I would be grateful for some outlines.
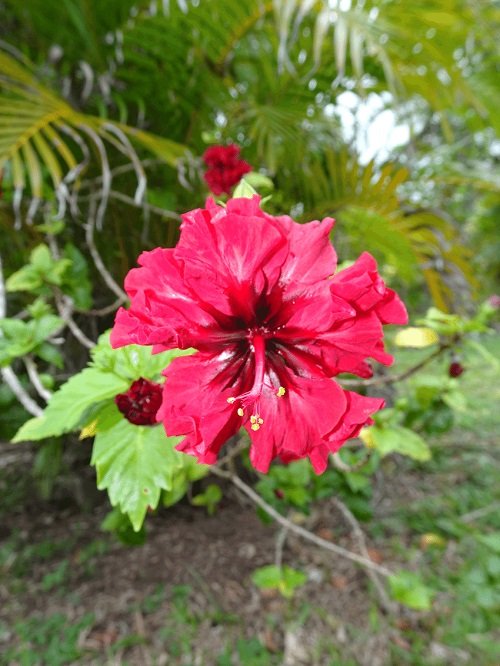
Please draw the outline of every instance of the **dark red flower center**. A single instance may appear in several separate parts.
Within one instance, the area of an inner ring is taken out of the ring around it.
[[[128,391],[115,396],[115,402],[120,412],[124,415],[127,420],[135,425],[154,425],[156,422],[156,415],[161,405],[162,399],[162,386],[144,378],[140,378],[133,382]]]

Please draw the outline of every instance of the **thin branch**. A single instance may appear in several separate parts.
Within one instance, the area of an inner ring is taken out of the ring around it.
[[[105,316],[111,313],[116,311],[120,305],[124,302],[124,298],[120,297],[110,304],[101,308],[91,309],[90,310],[78,308],[75,307],[75,311],[84,314],[94,316]]]
[[[85,333],[81,330],[72,317],[73,307],[72,299],[55,290],[54,291],[55,303],[59,314],[66,324],[76,339],[84,346],[89,349],[91,349],[97,344],[88,338]]]
[[[396,375],[375,377],[367,379],[350,379],[342,380],[342,386],[372,386],[396,383],[404,380],[411,376],[427,365],[441,355],[445,351],[451,347],[451,343],[443,343],[434,352],[414,366]]]
[[[386,577],[393,575],[390,570],[374,562],[369,558],[359,555],[326,540],[316,535],[302,527],[290,521],[289,519],[282,515],[270,505],[257,493],[237,476],[234,474],[226,472],[213,465],[211,472],[219,477],[228,479],[258,506],[271,516],[273,519],[290,532],[294,533],[324,549],[330,551],[377,573]]]
[[[40,416],[43,412],[42,408],[33,400],[24,388],[11,367],[7,366],[0,369],[0,373],[4,381],[18,400],[28,412],[35,416]],[[3,274],[2,260],[0,255],[0,319],[6,318],[7,309],[5,284]]]
[[[486,506],[465,514],[460,517],[460,520],[467,523],[472,522],[477,519],[485,516],[491,513],[500,509],[500,502],[494,502]]]
[[[137,202],[135,199],[115,190],[111,190],[108,196],[112,199],[118,200],[134,207],[143,209],[156,214],[167,219],[171,219],[180,222],[181,218],[176,212],[164,209],[146,202]]]
[[[366,559],[371,559],[368,552],[364,534],[358,522],[355,517],[346,505],[339,498],[334,498],[334,502],[336,506],[340,511],[350,526],[357,541],[360,552]],[[389,599],[383,584],[378,577],[378,573],[368,567],[366,571],[378,593],[381,602],[386,611],[393,613],[397,606]]]
[[[282,566],[283,552],[286,541],[288,534],[288,529],[284,527],[278,532],[276,539],[275,558],[275,564],[279,569]]]
[[[335,468],[341,471],[346,473],[350,472],[354,472],[360,469],[365,466],[368,462],[370,458],[370,453],[368,452],[365,457],[360,460],[353,465],[350,465],[344,462],[340,456],[339,451],[331,455],[331,459]]]
[[[94,231],[95,223],[94,219],[95,199],[92,197],[90,207],[88,220],[86,226],[86,242],[95,265],[105,283],[111,291],[117,295],[122,304],[127,300],[127,295],[114,279],[107,269],[97,249],[94,238]]]
[[[3,379],[17,399],[30,414],[37,417],[43,415],[43,409],[31,398],[22,385],[14,372],[10,366],[1,368],[0,373]]]
[[[42,382],[35,362],[31,356],[26,356],[23,360],[30,380],[38,394],[41,398],[48,402],[52,395],[52,392],[44,387]]]

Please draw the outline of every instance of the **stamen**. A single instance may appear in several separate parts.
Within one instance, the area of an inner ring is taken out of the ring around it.
[[[236,398],[234,397],[230,397],[228,398],[227,399],[227,403],[232,404],[236,401]]]
[[[286,391],[286,389],[282,386],[280,386],[276,394],[278,397],[282,397],[285,395]]]
[[[239,407],[241,408],[238,408],[237,412],[238,416],[243,417],[244,413],[244,412],[243,408]]]

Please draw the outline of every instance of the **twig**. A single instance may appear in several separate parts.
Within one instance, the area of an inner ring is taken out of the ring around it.
[[[42,398],[47,402],[52,397],[52,392],[44,387],[42,382],[35,362],[31,356],[26,356],[23,360],[30,380],[38,394]]]
[[[181,218],[177,213],[145,202],[137,202],[135,199],[115,190],[111,190],[108,196],[112,199],[118,200],[134,207],[147,210],[167,219],[170,219],[181,222]]]
[[[335,553],[366,568],[370,569],[385,577],[392,575],[390,570],[374,562],[370,559],[357,554],[317,536],[299,525],[295,524],[277,511],[270,505],[257,493],[237,476],[220,469],[216,466],[212,466],[211,472],[219,477],[228,479],[257,505],[261,508],[283,527],[320,547]]]
[[[370,458],[370,451],[360,460],[353,465],[350,465],[344,462],[340,456],[338,452],[331,455],[331,457],[334,467],[340,471],[348,473],[349,472],[354,472],[360,469],[365,466],[368,462]]]
[[[460,517],[460,521],[468,523],[473,521],[499,509],[500,507],[500,502],[494,502],[491,504],[486,506],[465,514]]]
[[[0,372],[4,381],[8,386],[17,399],[30,414],[37,417],[43,415],[43,409],[31,398],[22,385],[14,372],[10,366],[2,368]]]
[[[4,381],[18,400],[28,412],[35,416],[40,416],[43,412],[42,408],[32,399],[22,385],[11,367],[7,366],[0,369],[0,373]],[[0,255],[0,319],[6,318],[7,309],[5,285],[3,275],[2,260]],[[0,330],[0,336],[2,335]]]
[[[124,302],[128,299],[126,294],[117,283],[107,269],[96,247],[94,239],[94,227],[95,223],[94,219],[95,205],[95,199],[92,197],[90,207],[88,220],[86,226],[86,242],[95,265],[105,283],[111,291],[117,295],[121,302]]]
[[[283,551],[284,547],[288,534],[288,529],[284,527],[278,532],[276,539],[275,558],[275,566],[281,569],[283,556]]]
[[[55,290],[54,291],[55,303],[59,314],[66,324],[76,339],[84,346],[89,349],[91,349],[97,344],[88,338],[85,333],[81,330],[72,317],[73,307],[72,299]]]
[[[443,352],[451,347],[451,343],[443,343],[434,352],[414,366],[396,375],[389,376],[375,377],[367,379],[350,379],[342,380],[342,386],[357,386],[361,385],[366,386],[372,386],[396,383],[404,380],[413,375],[443,353]]]
[[[350,526],[357,541],[360,552],[366,558],[371,559],[368,552],[366,545],[365,537],[361,528],[355,517],[346,505],[339,498],[334,498],[334,503],[340,511]],[[367,573],[374,585],[378,593],[381,602],[386,611],[391,613],[395,611],[396,606],[388,597],[385,589],[376,572],[372,569],[367,568]]]
[[[110,304],[101,308],[92,309],[88,310],[75,307],[75,311],[84,314],[94,316],[105,316],[111,313],[116,311],[120,305],[124,302],[124,298],[120,297]]]

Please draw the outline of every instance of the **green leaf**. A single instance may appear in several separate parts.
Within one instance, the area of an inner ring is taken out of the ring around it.
[[[409,457],[421,462],[425,462],[431,458],[431,452],[427,443],[418,435],[414,432],[401,426],[395,425],[388,427],[383,427],[376,425],[369,429],[373,439],[373,447],[383,456],[392,453],[398,453]]]
[[[74,244],[67,243],[64,248],[64,254],[70,263],[64,275],[63,284],[63,289],[72,299],[77,307],[81,309],[89,309],[92,305],[92,285],[89,279],[88,266],[84,256]]]
[[[42,287],[43,283],[42,279],[38,271],[33,266],[28,264],[9,276],[9,277],[6,281],[6,289],[8,292],[27,291],[36,291]]]
[[[161,426],[136,426],[121,418],[117,425],[103,432],[98,432],[95,438],[91,462],[96,468],[98,489],[107,489],[111,504],[128,515],[135,531],[140,531],[148,507],[154,509],[158,506],[161,490],[171,490],[175,472],[181,468],[180,455],[173,447],[181,438],[168,438]]]
[[[244,177],[236,187],[233,193],[233,198],[251,198],[258,193],[257,192]]]
[[[435,594],[435,592],[426,586],[418,575],[414,573],[406,571],[401,571],[388,577],[389,583],[392,595],[395,600],[413,609],[426,611],[430,609],[432,604],[432,599]]]
[[[302,572],[294,569],[286,565],[279,567],[275,565],[269,565],[257,569],[252,575],[252,582],[258,587],[262,589],[277,589],[285,598],[291,598],[297,588],[305,584],[307,580],[307,576]]]
[[[143,545],[146,539],[146,534],[144,526],[138,531],[134,530],[128,516],[122,513],[118,508],[114,508],[105,517],[101,524],[101,529],[105,531],[113,533],[121,542],[128,546]]]
[[[38,440],[48,437],[55,436],[72,431],[77,427],[86,410],[95,404],[113,397],[128,388],[129,382],[125,379],[114,374],[103,372],[95,368],[86,368],[63,385],[51,398],[43,414],[26,422],[16,434],[12,441],[17,442],[31,440]]]
[[[163,370],[174,358],[192,354],[194,350],[190,349],[184,350],[175,349],[157,354],[151,354],[151,347],[132,345],[118,349],[112,349],[109,342],[109,332],[100,336],[98,343],[91,353],[93,367],[104,372],[111,372],[130,382],[142,377],[150,379],[159,379]]]
[[[194,506],[205,506],[209,515],[214,515],[217,505],[221,500],[223,495],[220,487],[216,484],[209,484],[204,492],[193,497],[191,501]]]

